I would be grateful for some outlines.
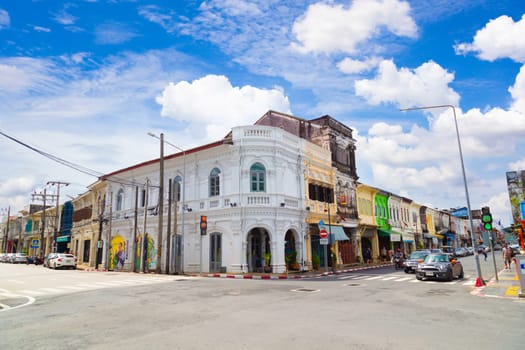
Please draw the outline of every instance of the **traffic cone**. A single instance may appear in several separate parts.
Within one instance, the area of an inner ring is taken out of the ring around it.
[[[484,284],[480,278],[478,277],[476,280],[475,288],[476,287],[480,287],[484,286]]]

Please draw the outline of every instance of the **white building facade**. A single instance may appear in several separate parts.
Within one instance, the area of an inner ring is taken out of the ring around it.
[[[111,269],[135,270],[157,270],[159,263],[161,271],[192,273],[199,272],[207,273],[222,272],[245,273],[269,271],[281,273],[286,271],[285,246],[294,248],[297,261],[302,263],[307,260],[305,255],[306,217],[304,167],[305,140],[276,127],[262,126],[234,127],[229,136],[221,141],[164,157],[164,177],[166,183],[172,182],[172,195],[169,197],[169,185],[165,185],[161,241],[159,245],[159,221],[158,208],[160,168],[160,158],[111,173],[101,178],[100,182],[106,182],[105,236],[110,231],[105,253]],[[202,215],[206,217],[207,225],[206,235],[201,235],[200,224]]]

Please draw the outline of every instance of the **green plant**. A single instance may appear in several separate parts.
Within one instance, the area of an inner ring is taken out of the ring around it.
[[[312,258],[312,266],[314,270],[315,270],[319,269],[320,263],[320,256],[315,253],[313,253]]]
[[[269,266],[271,261],[271,253],[270,251],[266,251],[264,254],[264,259],[266,267],[267,266]]]

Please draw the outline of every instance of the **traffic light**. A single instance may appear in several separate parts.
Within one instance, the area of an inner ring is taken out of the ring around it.
[[[490,208],[488,207],[483,207],[482,210],[482,220],[483,226],[486,231],[491,231],[492,229],[492,216],[490,212]]]
[[[200,222],[200,227],[201,235],[206,235],[207,229],[207,217],[203,215],[201,215]]]

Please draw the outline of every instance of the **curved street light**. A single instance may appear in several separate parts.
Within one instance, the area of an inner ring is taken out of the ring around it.
[[[466,199],[467,203],[468,211],[468,215],[470,226],[472,245],[477,248],[476,240],[474,233],[474,227],[472,217],[470,200],[463,157],[459,131],[455,107],[452,105],[437,105],[435,106],[425,106],[421,107],[405,108],[399,110],[402,111],[407,111],[420,110],[442,108],[451,108],[453,111],[454,120],[458,146],[463,178]],[[482,277],[479,259],[479,254],[475,248],[475,257],[477,273],[479,282],[484,285],[485,283]]]

